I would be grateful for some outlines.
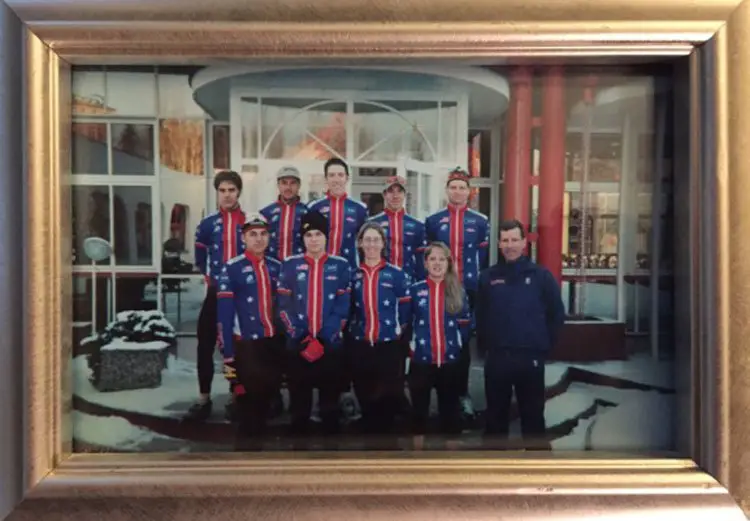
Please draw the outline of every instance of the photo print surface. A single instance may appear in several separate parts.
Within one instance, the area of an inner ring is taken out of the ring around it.
[[[72,142],[74,450],[80,452],[182,452],[248,450],[420,450],[527,449],[561,451],[672,452],[675,408],[672,265],[672,99],[658,78],[607,68],[583,71],[547,67],[461,66],[255,67],[249,64],[237,67],[73,67]]]

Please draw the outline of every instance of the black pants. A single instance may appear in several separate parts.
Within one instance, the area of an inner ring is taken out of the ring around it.
[[[469,385],[471,361],[470,345],[466,345],[461,349],[458,362],[460,364],[461,370],[459,384],[459,392],[461,397],[469,396]],[[465,290],[469,301],[469,304],[472,314],[474,313],[475,300],[476,296],[476,291],[472,290]]]
[[[436,388],[437,393],[441,432],[448,434],[458,434],[462,431],[460,408],[460,388],[462,367],[459,362],[445,364],[439,367],[437,365],[416,363],[412,360],[407,378],[412,404],[413,434],[426,434],[432,388]]]
[[[217,293],[216,289],[213,285],[208,287],[207,293],[205,298],[198,318],[197,333],[198,342],[197,349],[197,368],[199,384],[199,390],[201,394],[210,394],[215,371],[214,362],[214,355],[217,342]]]
[[[339,398],[349,385],[343,349],[331,349],[326,347],[324,356],[314,362],[309,362],[296,351],[288,354],[287,371],[287,385],[290,397],[290,411],[292,419],[292,435],[303,435],[308,432],[312,405],[313,389],[318,389],[318,402],[324,433],[329,434],[339,433],[340,426],[339,419],[340,415]]]
[[[393,429],[395,418],[399,411],[404,393],[403,365],[407,354],[401,341],[384,342],[373,345],[367,342],[351,339],[348,352],[351,359],[350,366],[352,370],[354,389],[361,408],[363,430],[369,434],[389,434]]]
[[[277,337],[254,340],[242,340],[235,343],[235,360],[238,382],[245,388],[245,394],[237,397],[238,426],[239,434],[243,436],[256,436],[264,433],[270,414],[273,400],[277,397],[284,370],[285,354],[283,337]]]
[[[494,350],[490,349],[485,363],[484,374],[485,391],[487,404],[486,415],[486,434],[491,437],[507,440],[509,430],[511,398],[515,392],[524,443],[525,448],[540,449],[548,449],[549,445],[546,439],[546,433],[544,413],[545,403],[545,370],[544,359],[540,353],[528,352],[523,350],[501,349]]]

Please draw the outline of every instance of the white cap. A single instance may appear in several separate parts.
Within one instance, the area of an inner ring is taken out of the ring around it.
[[[292,166],[284,166],[277,172],[276,177],[277,180],[290,177],[295,178],[299,181],[301,181],[301,176],[299,171],[296,167]]]

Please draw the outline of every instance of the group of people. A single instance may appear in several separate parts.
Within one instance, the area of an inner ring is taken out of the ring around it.
[[[196,231],[196,264],[205,270],[207,292],[198,323],[198,367],[200,398],[189,410],[186,419],[200,422],[211,416],[215,349],[219,346],[232,396],[230,413],[244,438],[263,435],[283,378],[289,393],[292,434],[305,436],[309,431],[314,388],[318,391],[318,408],[324,434],[340,432],[340,394],[353,389],[361,408],[363,431],[374,434],[391,433],[408,387],[413,434],[421,437],[427,430],[432,389],[437,391],[440,432],[453,436],[461,433],[464,416],[474,414],[469,394],[470,340],[476,334],[478,351],[485,360],[486,434],[507,438],[512,394],[515,390],[524,438],[544,440],[544,362],[565,317],[559,287],[551,273],[527,258],[525,232],[520,221],[509,221],[500,225],[501,262],[488,268],[489,225],[487,217],[469,208],[471,177],[459,168],[449,174],[446,186],[448,205],[422,222],[405,212],[406,182],[400,175],[386,178],[383,189],[386,210],[369,218],[365,205],[347,196],[350,169],[342,159],[332,158],[324,164],[327,196],[305,205],[300,199],[301,173],[294,167],[284,167],[277,174],[279,199],[254,214],[244,214],[238,203],[243,181],[235,171],[220,171],[214,180],[220,210],[202,220]]]

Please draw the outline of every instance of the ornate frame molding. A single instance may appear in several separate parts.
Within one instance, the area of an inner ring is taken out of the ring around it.
[[[346,517],[437,519],[475,518],[532,519],[638,515],[640,520],[680,514],[682,520],[744,519],[731,497],[750,513],[750,467],[746,442],[750,436],[750,304],[750,210],[744,198],[750,191],[750,177],[743,175],[750,158],[750,119],[735,115],[750,113],[750,100],[744,91],[750,80],[750,0],[696,0],[686,7],[683,0],[512,0],[500,6],[492,0],[471,2],[409,0],[398,5],[360,0],[301,2],[223,0],[213,5],[201,0],[5,0],[25,24],[25,119],[23,314],[25,366],[25,499],[9,519],[125,519],[202,519],[211,516],[233,519],[287,515],[307,519]],[[686,110],[685,208],[680,209],[688,233],[681,279],[690,323],[685,339],[692,353],[683,360],[691,379],[684,391],[689,413],[688,460],[624,458],[605,454],[558,456],[478,454],[399,455],[393,454],[189,455],[70,455],[71,384],[68,374],[71,345],[70,209],[68,184],[70,63],[193,63],[208,59],[319,60],[485,59],[491,57],[507,61],[591,63],[678,58],[676,70],[690,89],[681,94]],[[15,97],[0,100],[0,109],[23,102]]]

